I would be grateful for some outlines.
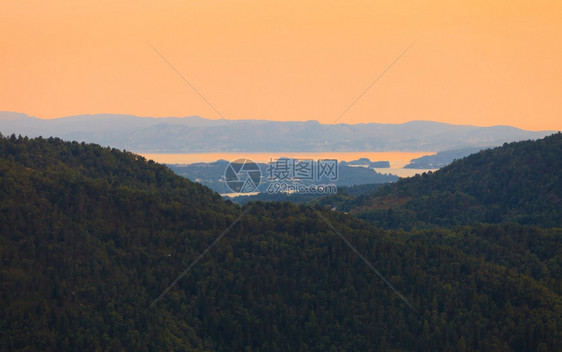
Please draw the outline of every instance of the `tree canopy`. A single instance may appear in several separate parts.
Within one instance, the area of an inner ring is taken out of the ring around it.
[[[11,136],[0,137],[0,342],[3,350],[85,351],[98,350],[273,351],[363,351],[367,350],[458,351],[529,351],[562,349],[562,277],[561,229],[511,223],[485,224],[435,229],[385,230],[346,214],[317,205],[253,202],[242,207],[222,200],[220,196],[205,187],[177,176],[169,169],[131,153],[88,144]],[[247,214],[151,309],[150,305],[245,209]],[[411,304],[411,308],[352,251],[333,230],[346,238]]]

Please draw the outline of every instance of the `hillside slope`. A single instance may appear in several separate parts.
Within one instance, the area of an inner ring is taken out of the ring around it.
[[[440,226],[467,225],[481,222],[486,223],[516,222],[522,224],[532,224],[544,227],[562,227],[562,134],[558,133],[536,141],[515,142],[492,149],[488,149],[459,160],[435,172],[404,179],[379,189],[369,195],[344,199],[333,197],[322,201],[328,204],[338,204],[339,209],[351,212],[380,226],[391,228],[407,228],[436,225]]]
[[[226,201],[208,189],[173,174],[168,168],[114,149],[50,139],[11,138],[0,138],[0,345],[2,350],[85,351],[96,350],[275,351],[342,351],[389,350],[424,351],[445,350],[516,351],[557,350],[562,349],[562,274],[561,231],[516,225],[479,226],[436,231],[386,232],[342,213],[284,203],[251,203],[245,216],[152,309],[149,304],[230,225],[243,209]],[[321,217],[325,218],[365,256],[411,304],[411,309],[357,256]]]

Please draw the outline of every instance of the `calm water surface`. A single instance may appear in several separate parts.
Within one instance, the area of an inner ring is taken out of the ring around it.
[[[427,169],[403,169],[403,166],[409,163],[411,159],[417,158],[426,155],[433,155],[433,152],[412,152],[390,151],[388,152],[332,152],[310,153],[292,153],[288,152],[274,153],[183,153],[179,154],[169,153],[139,153],[144,157],[159,163],[172,164],[188,164],[200,162],[213,162],[222,159],[229,161],[235,160],[239,158],[248,158],[256,162],[260,162],[265,163],[283,157],[302,159],[336,159],[339,161],[348,161],[356,160],[360,158],[367,158],[373,161],[389,161],[391,167],[376,169],[376,171],[384,174],[389,173],[402,177],[406,177],[431,170]]]

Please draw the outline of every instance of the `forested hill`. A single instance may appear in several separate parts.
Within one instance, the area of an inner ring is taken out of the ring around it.
[[[509,143],[493,149],[488,149],[454,162],[438,171],[400,180],[399,182],[381,188],[369,195],[344,199],[333,197],[324,201],[338,204],[339,209],[349,211],[380,226],[391,228],[408,228],[432,225],[446,226],[488,223],[516,222],[522,224],[532,224],[544,227],[562,227],[562,134],[558,133],[539,140]]]
[[[562,349],[562,256],[560,252],[562,233],[558,230],[516,225],[484,225],[462,228],[404,232],[386,232],[343,213],[287,203],[252,203],[243,208],[223,200],[206,188],[175,175],[165,167],[114,149],[50,139],[13,138],[0,137],[0,349],[4,351],[160,351],[397,351],[553,351]],[[244,210],[246,215],[153,307],[149,306]],[[332,230],[337,229],[406,299],[405,303]]]

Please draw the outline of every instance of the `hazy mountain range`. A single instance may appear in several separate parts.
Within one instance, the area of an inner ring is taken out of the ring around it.
[[[139,152],[191,153],[196,152],[271,152],[390,151],[438,151],[470,147],[485,147],[501,145],[506,142],[541,138],[555,131],[528,131],[508,126],[481,127],[468,125],[457,125],[427,121],[415,121],[399,124],[370,123],[366,124],[337,124],[331,127],[316,121],[297,122],[293,121],[284,122],[263,120],[214,120],[193,116],[180,118],[176,117],[157,118],[112,114],[80,115],[47,120],[12,112],[0,112],[0,132],[5,135],[15,134],[32,137],[41,136],[45,137],[54,136],[69,140],[86,141]]]

